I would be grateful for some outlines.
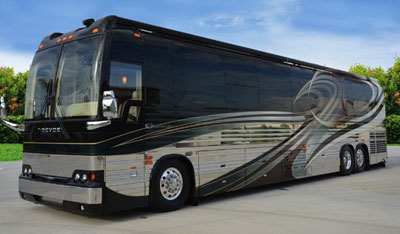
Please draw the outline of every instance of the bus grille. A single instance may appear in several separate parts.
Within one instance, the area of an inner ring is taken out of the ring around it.
[[[386,140],[386,133],[384,132],[380,132],[376,133],[370,133],[370,148],[371,154],[388,152],[387,151]]]

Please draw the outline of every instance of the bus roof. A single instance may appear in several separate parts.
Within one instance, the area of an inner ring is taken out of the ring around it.
[[[71,39],[78,39],[94,32],[93,30],[97,29],[99,33],[101,33],[111,29],[124,28],[130,28],[147,33],[158,34],[158,35],[172,39],[184,41],[202,46],[225,50],[236,53],[244,54],[249,56],[256,57],[290,65],[315,70],[319,70],[341,75],[365,79],[371,79],[368,77],[320,65],[269,53],[232,44],[186,33],[136,21],[112,15],[110,15],[95,21],[85,28],[79,28],[74,31],[66,33],[54,33],[44,38],[39,48],[42,49],[56,45],[58,43],[62,43]],[[73,37],[69,38],[71,34]]]

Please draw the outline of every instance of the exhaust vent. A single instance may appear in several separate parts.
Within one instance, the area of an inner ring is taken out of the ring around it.
[[[94,21],[94,19],[92,18],[87,19],[83,20],[83,25],[87,26],[85,27],[87,28],[91,26],[89,25],[92,25]]]

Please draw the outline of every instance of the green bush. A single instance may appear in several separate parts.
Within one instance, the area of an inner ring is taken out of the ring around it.
[[[17,132],[12,130],[7,127],[1,122],[0,125],[0,143],[22,143],[23,139],[23,136],[21,132]],[[23,115],[19,115],[17,116],[8,116],[7,118],[10,122],[17,123],[21,123],[23,122],[24,116]]]
[[[386,118],[387,140],[390,145],[391,144],[396,144],[400,143],[400,115],[391,115]]]

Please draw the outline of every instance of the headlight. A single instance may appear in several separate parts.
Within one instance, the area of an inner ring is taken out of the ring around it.
[[[74,170],[72,174],[71,181],[73,181],[75,183],[87,184],[96,183],[100,183],[104,182],[104,171],[98,171],[78,170]]]
[[[85,183],[87,180],[88,179],[87,174],[82,174],[81,182]]]
[[[75,182],[78,182],[80,179],[80,174],[78,173],[76,173],[74,178]]]
[[[23,164],[22,167],[22,175],[25,176],[32,176],[32,169],[30,165],[27,165]]]

